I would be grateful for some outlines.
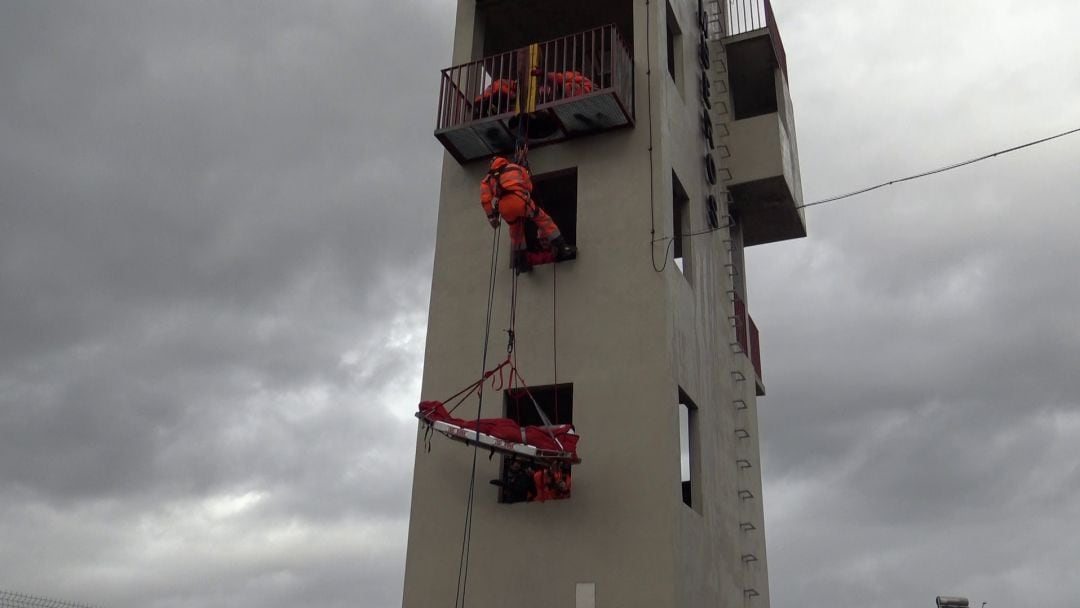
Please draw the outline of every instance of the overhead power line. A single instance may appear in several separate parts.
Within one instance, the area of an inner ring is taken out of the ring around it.
[[[1043,143],[1075,133],[1080,132],[1080,127],[998,151],[975,158],[905,177],[892,180],[851,192],[800,205],[795,208],[805,208],[828,203],[852,197],[892,185],[945,172],[998,156]]]

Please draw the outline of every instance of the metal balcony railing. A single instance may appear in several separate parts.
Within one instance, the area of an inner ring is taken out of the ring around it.
[[[707,7],[711,38],[717,39],[767,29],[776,55],[778,64],[787,77],[786,54],[781,36],[775,18],[770,0],[710,0]]]
[[[516,134],[510,121],[533,100],[537,114],[545,114],[551,130],[530,141],[530,145],[549,143],[575,136],[633,124],[633,65],[630,51],[613,24],[488,57],[442,70],[435,134],[460,162],[512,150]]]

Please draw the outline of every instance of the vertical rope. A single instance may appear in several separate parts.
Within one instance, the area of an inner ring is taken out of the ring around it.
[[[479,442],[474,441],[471,470],[468,486],[468,492],[461,550],[459,561],[458,579],[455,591],[455,608],[465,608],[467,589],[469,555],[471,547],[471,532],[473,517],[473,509],[475,501],[476,471]],[[489,274],[488,293],[482,361],[480,377],[483,379],[487,369],[487,361],[494,296],[494,291],[497,275],[498,248],[501,225],[494,232]],[[483,387],[486,383],[482,380],[478,390],[478,403],[476,413],[476,422],[480,421],[483,399]]]
[[[559,414],[559,393],[557,363],[557,293],[556,289],[557,281],[557,269],[558,263],[552,265],[552,295],[553,329],[552,333],[553,339],[552,343],[553,347],[553,362],[554,406],[554,419],[555,424],[562,424]]]

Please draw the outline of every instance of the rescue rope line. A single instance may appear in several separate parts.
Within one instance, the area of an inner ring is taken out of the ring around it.
[[[556,421],[561,420],[559,413],[559,392],[557,364],[557,268],[557,264],[552,264],[552,342],[553,364],[554,404],[554,413]]]
[[[935,169],[901,178],[895,179],[855,191],[796,206],[796,209],[811,207],[845,199],[869,192],[892,185],[929,176],[959,168],[998,156],[1043,143],[1072,134],[1080,132],[1080,127],[988,154]]]
[[[479,443],[474,443],[466,506],[466,510],[455,597],[455,608],[465,608],[467,590],[469,557],[471,546],[471,533],[475,500],[476,472]],[[487,377],[487,361],[495,286],[497,275],[498,252],[501,229],[501,225],[494,230],[489,276],[488,292],[481,371],[481,379],[477,385],[478,399],[476,414],[477,427],[481,418],[483,398],[483,384]]]

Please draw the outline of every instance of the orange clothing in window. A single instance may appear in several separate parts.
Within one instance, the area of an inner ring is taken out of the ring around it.
[[[536,490],[536,496],[535,500],[540,501],[564,499],[570,496],[572,481],[570,473],[559,468],[551,469],[542,468],[533,473],[533,479]]]
[[[539,208],[531,198],[533,186],[530,173],[525,167],[513,163],[502,157],[496,157],[491,164],[491,169],[481,182],[481,204],[489,220],[494,220],[493,226],[498,224],[496,218],[500,217],[508,223],[510,229],[511,247],[513,251],[524,251],[527,246],[525,236],[523,219],[531,220],[537,226],[539,238],[547,242],[560,237],[561,233],[556,224],[544,210]]]

